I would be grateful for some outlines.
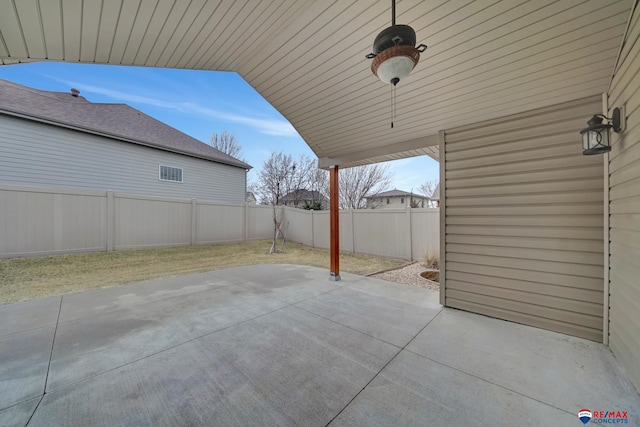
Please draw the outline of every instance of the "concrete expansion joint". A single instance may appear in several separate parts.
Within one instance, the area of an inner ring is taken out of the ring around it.
[[[324,426],[327,427],[337,418],[338,418],[343,411],[374,381],[389,364],[394,360],[395,360],[400,353],[405,350],[408,345],[415,340],[416,337],[423,331],[442,313],[442,308],[433,318],[428,321],[426,325],[419,330],[410,340],[405,343],[405,345],[396,352],[369,381],[358,393],[354,395],[352,399]]]
[[[492,381],[452,365],[445,363],[440,360],[426,356],[408,349],[406,351],[414,355],[428,360],[432,362],[475,378],[479,380],[500,388],[510,393],[512,393],[537,402],[544,405],[566,413],[571,415],[575,415],[574,413],[555,405],[549,403],[513,389],[505,386],[497,382]],[[444,310],[444,307],[443,307],[429,323],[436,319]],[[409,345],[415,338],[415,335],[414,337],[405,347]],[[428,324],[422,329],[424,330],[429,324]],[[423,331],[421,330],[418,334]]]
[[[49,358],[45,380],[42,394],[38,403],[34,409],[25,426],[26,427],[28,426],[40,405],[42,401],[47,393],[47,386],[48,380],[51,364],[55,341],[60,320],[61,310],[63,302],[64,295],[61,295],[60,301],[56,323],[54,330]]]

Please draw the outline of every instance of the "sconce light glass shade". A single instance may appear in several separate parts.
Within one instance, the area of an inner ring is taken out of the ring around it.
[[[371,67],[372,72],[382,81],[387,84],[397,85],[397,83],[407,77],[419,61],[420,55],[419,51],[413,46],[407,45],[400,45],[388,48],[380,53],[373,59]]]
[[[615,108],[611,119],[601,114],[595,115],[588,121],[588,127],[581,130],[583,149],[583,154],[588,155],[599,154],[611,151],[610,140],[610,129],[617,133],[621,133],[624,127],[623,123],[624,115],[623,111],[619,108]],[[603,123],[604,118],[607,122]]]
[[[582,137],[583,155],[589,155],[605,153],[611,150],[609,138],[609,129],[613,126],[606,124],[602,124],[602,118],[598,116],[594,116],[588,123],[589,126],[581,131]]]

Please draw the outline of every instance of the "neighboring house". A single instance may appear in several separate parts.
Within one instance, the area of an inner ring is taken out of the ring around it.
[[[440,183],[438,183],[433,193],[430,198],[432,202],[435,202],[436,204],[435,208],[436,207],[440,208]]]
[[[367,198],[367,208],[374,209],[384,209],[403,208],[412,206],[420,208],[429,207],[429,197],[418,194],[395,189],[388,191],[382,192]]]
[[[308,208],[312,206],[318,210],[322,210],[327,209],[329,201],[324,195],[317,191],[311,191],[304,189],[297,189],[281,197],[280,204],[291,207],[302,208]]]
[[[257,200],[253,192],[246,192],[246,203],[254,205],[257,203]]]
[[[77,90],[65,93],[38,90],[0,79],[0,184],[116,191],[143,195],[188,198],[244,203],[246,199],[246,173],[251,166],[189,136],[125,104],[93,103],[81,96]]]

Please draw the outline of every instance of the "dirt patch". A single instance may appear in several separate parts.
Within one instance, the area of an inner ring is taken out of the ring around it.
[[[420,276],[425,279],[439,283],[439,271],[424,271],[420,273]]]

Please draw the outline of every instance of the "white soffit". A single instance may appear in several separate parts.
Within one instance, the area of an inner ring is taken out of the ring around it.
[[[402,149],[408,141],[433,141],[439,130],[457,127],[606,92],[633,0],[582,1],[466,0],[397,0],[397,22],[415,28],[418,42],[429,46],[411,75],[398,85],[396,127],[390,128],[390,88],[372,75],[366,54],[371,52],[374,37],[390,23],[390,1],[267,0],[255,1],[223,0],[68,0],[50,1],[28,0],[0,0],[0,61],[5,64],[43,60],[213,70],[235,70],[289,120],[320,159],[344,160],[343,165],[354,165],[424,154],[437,158],[437,147]]]

